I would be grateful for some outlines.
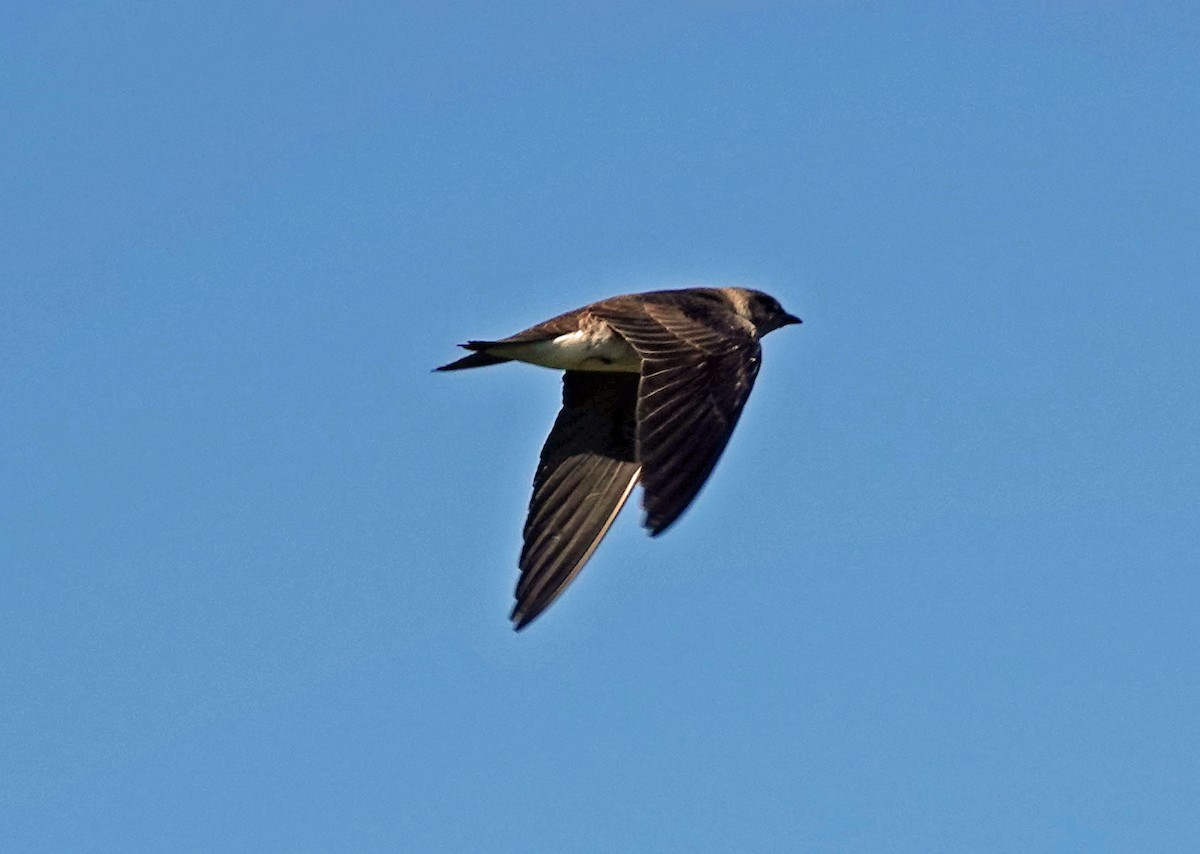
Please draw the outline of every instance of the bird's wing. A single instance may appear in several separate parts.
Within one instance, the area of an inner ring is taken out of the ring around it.
[[[609,528],[637,482],[640,468],[635,454],[635,415],[639,378],[634,374],[565,371],[563,405],[543,449],[535,477],[519,565],[521,572],[515,595],[517,600],[511,616],[519,631],[550,605],[580,571]]]
[[[714,314],[708,318],[691,317],[675,304],[652,302],[627,302],[592,309],[629,342],[643,360],[636,411],[637,459],[642,465],[644,524],[654,536],[663,532],[684,512],[708,478],[727,443],[749,395],[760,365],[761,349],[752,329],[732,315]]]

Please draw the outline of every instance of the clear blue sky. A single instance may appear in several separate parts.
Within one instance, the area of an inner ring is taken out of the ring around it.
[[[80,3],[10,9],[1,35],[0,228],[0,848],[27,851],[1182,851],[1200,840],[1200,343],[1200,15],[1191,4],[562,4]],[[516,365],[457,375],[430,374],[465,338],[498,336],[614,292],[711,283],[760,286],[807,322],[767,338],[760,381],[724,459],[692,510],[662,539],[646,538],[631,507],[566,597],[519,636],[506,622],[531,474],[560,397],[555,373]]]

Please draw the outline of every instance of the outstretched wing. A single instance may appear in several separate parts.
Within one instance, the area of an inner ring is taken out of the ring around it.
[[[518,630],[527,625],[551,604],[580,571],[610,527],[638,480],[639,468],[635,450],[635,418],[639,377],[635,374],[566,371],[564,375],[563,405],[543,449],[535,477],[519,565],[521,572],[515,595],[517,600],[511,616]]]
[[[713,311],[701,317],[686,313],[678,306],[667,302],[630,301],[592,309],[622,335],[643,359],[637,406],[637,459],[642,465],[644,524],[655,537],[669,527],[689,506],[713,470],[730,437],[753,386],[760,364],[761,350],[751,328],[730,311]]]

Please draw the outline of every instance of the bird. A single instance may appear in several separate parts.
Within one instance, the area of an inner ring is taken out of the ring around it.
[[[743,410],[761,365],[760,338],[778,328],[803,322],[762,291],[740,287],[693,287],[613,296],[551,318],[503,339],[469,341],[460,346],[471,354],[434,369],[443,373],[516,361],[563,371],[562,407],[541,451],[525,525],[511,620],[516,630],[524,629],[558,598],[589,560],[638,483],[642,485],[643,524],[653,538],[665,532],[689,506],[714,469]]]

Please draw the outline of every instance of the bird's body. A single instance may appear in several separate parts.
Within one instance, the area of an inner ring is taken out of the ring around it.
[[[801,321],[783,310],[775,299],[759,291],[740,288],[691,288],[616,296],[558,316],[502,340],[467,342],[471,354],[438,370],[450,371],[516,360],[564,371],[563,406],[542,451],[525,529],[513,619],[520,630],[548,607],[587,562],[637,483],[642,482],[645,525],[654,536],[664,532],[689,505],[713,469],[730,436],[754,382],[760,363],[759,339],[772,330]]]
[[[486,351],[492,355],[503,355],[509,359],[560,370],[640,373],[642,359],[629,344],[606,324],[601,321],[593,324],[591,329],[581,329],[544,340],[494,345]]]

